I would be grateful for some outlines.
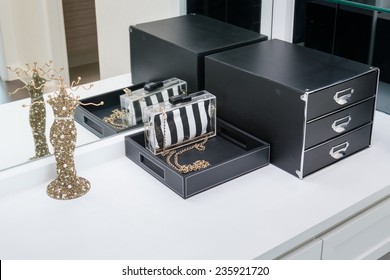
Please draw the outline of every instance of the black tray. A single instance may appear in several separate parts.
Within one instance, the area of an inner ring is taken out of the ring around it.
[[[81,102],[86,103],[100,103],[102,100],[105,104],[101,106],[85,106],[81,105],[76,108],[75,115],[75,120],[87,129],[96,135],[101,138],[113,135],[136,127],[138,126],[131,126],[127,128],[123,129],[118,129],[103,121],[103,118],[110,116],[113,110],[118,109],[120,110],[120,95],[124,94],[123,88],[116,90],[91,97],[80,100]],[[146,83],[141,83],[133,85],[126,87],[133,91],[142,88]]]
[[[136,163],[183,198],[187,198],[208,189],[264,166],[269,164],[270,145],[219,119],[217,120],[217,136],[210,138],[206,144],[206,150],[202,152],[192,150],[180,155],[180,164],[186,164],[191,163],[196,160],[201,159],[209,161],[211,165],[205,169],[185,174],[179,173],[167,164],[164,157],[153,155],[150,151],[145,148],[144,136],[143,132],[125,137],[125,148],[126,156]]]

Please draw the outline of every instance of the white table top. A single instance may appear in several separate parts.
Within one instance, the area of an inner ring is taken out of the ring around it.
[[[390,116],[376,112],[372,147],[300,180],[272,165],[260,169],[185,200],[177,195],[124,156],[123,136],[117,136],[82,147],[75,156],[79,175],[90,180],[93,188],[83,197],[70,201],[59,201],[49,198],[45,193],[47,184],[52,180],[46,178],[33,185],[31,179],[37,167],[25,167],[26,178],[22,179],[11,172],[0,174],[0,259],[236,259],[275,258],[318,235],[378,201],[390,195]],[[50,166],[49,178],[54,174],[54,166]]]

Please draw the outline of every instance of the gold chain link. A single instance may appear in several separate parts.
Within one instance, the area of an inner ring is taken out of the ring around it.
[[[166,157],[167,164],[177,171],[185,174],[194,171],[200,170],[210,166],[210,162],[203,160],[197,160],[191,164],[181,165],[179,162],[179,156],[184,153],[194,149],[198,151],[204,151],[206,142],[208,141],[208,137],[198,140],[202,142],[200,142],[184,148],[177,153],[176,149],[169,151],[169,152],[165,150],[166,146],[166,130],[167,116],[165,111],[163,107],[161,107],[161,110],[163,118],[163,150],[162,155]],[[171,162],[172,155],[174,158],[174,163]]]
[[[116,109],[114,110],[113,110],[111,115],[109,117],[105,117],[104,116],[103,121],[107,123],[116,129],[123,129],[128,127],[128,125],[122,123],[118,123],[117,120],[122,120],[126,115],[126,113],[117,109]]]

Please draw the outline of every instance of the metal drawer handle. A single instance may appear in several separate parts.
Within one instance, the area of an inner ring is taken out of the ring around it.
[[[329,152],[330,155],[335,159],[339,159],[345,156],[346,151],[349,146],[349,142],[347,141],[339,145],[333,147]]]
[[[343,105],[349,102],[353,93],[354,93],[354,89],[352,87],[347,89],[346,89],[336,92],[336,95],[335,93],[334,98],[335,102],[341,105]]]
[[[351,120],[351,118],[349,115],[347,116],[334,121],[332,125],[332,128],[335,132],[340,133],[345,131]]]

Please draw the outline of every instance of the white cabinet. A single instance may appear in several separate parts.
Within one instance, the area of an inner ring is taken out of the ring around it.
[[[318,239],[316,239],[302,246],[288,254],[283,256],[280,260],[320,260],[321,258],[322,246],[322,240]]]
[[[323,241],[322,259],[378,259],[390,251],[390,198],[387,199],[377,204],[320,237]]]
[[[306,178],[302,181],[271,165],[247,174],[188,200],[182,200],[145,172],[140,172],[139,168],[124,155],[123,135],[118,135],[77,148],[75,155],[79,175],[91,180],[92,188],[90,193],[81,199],[64,203],[54,201],[45,195],[46,186],[55,175],[55,161],[52,156],[0,172],[0,225],[7,230],[0,230],[0,259],[135,259],[276,259],[307,259],[378,258],[390,251],[390,178],[389,174],[390,158],[390,116],[378,112],[375,118],[372,147]],[[98,92],[120,87],[118,78],[95,84]],[[78,228],[77,235],[73,234],[75,224],[84,226]],[[69,246],[81,241],[83,246]],[[58,243],[58,239],[67,241]],[[124,219],[132,222],[123,223]]]
[[[390,255],[390,197],[364,211],[326,233],[283,256],[279,259],[286,260],[317,260],[322,259],[326,260],[355,259],[380,259],[378,258],[388,259]]]

